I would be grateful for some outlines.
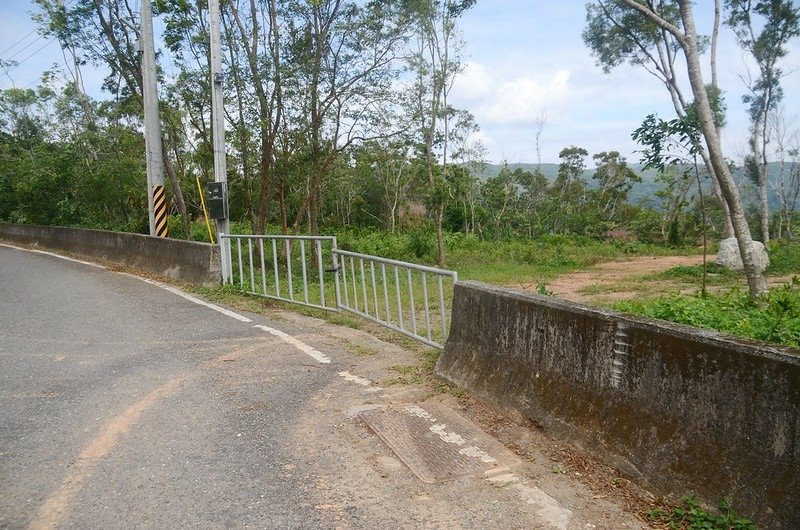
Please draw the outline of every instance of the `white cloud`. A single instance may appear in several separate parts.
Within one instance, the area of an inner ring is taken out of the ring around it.
[[[489,121],[496,124],[511,125],[532,125],[541,114],[543,109],[558,106],[568,97],[570,90],[569,81],[570,75],[567,70],[560,70],[555,72],[547,79],[542,82],[528,77],[522,77],[501,83],[496,92],[496,97],[486,110],[485,115]]]
[[[486,147],[494,146],[496,143],[495,139],[489,134],[483,130],[479,130],[472,133],[468,136],[467,142],[471,144],[479,143]]]
[[[461,73],[457,76],[452,92],[453,94],[457,94],[460,99],[466,102],[472,102],[479,101],[491,95],[493,91],[491,77],[486,67],[480,63],[468,62]]]
[[[561,69],[535,78],[530,76],[504,77],[501,72],[493,71],[483,64],[470,62],[458,77],[454,85],[451,98],[455,104],[469,109],[482,126],[511,126],[532,125],[544,110],[560,105],[568,98],[571,91],[569,70]]]

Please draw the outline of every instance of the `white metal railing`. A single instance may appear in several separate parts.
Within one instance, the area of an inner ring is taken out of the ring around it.
[[[452,290],[457,278],[456,272],[337,249],[336,237],[330,236],[244,235],[219,234],[223,282],[251,294],[331,311],[345,310],[437,348],[443,348],[449,331]]]
[[[235,235],[219,234],[222,259],[223,283],[232,285],[245,292],[256,295],[326,310],[337,311],[338,279],[332,253],[336,246],[336,237],[324,236],[255,235]]]
[[[434,347],[442,349],[448,334],[450,309],[446,303],[452,296],[445,297],[445,292],[451,295],[453,285],[457,280],[456,272],[342,250],[334,250],[333,254],[337,258],[340,280],[338,285],[340,290],[339,307]]]

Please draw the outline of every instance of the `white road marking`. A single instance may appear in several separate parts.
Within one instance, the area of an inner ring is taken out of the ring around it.
[[[178,289],[159,282],[124,272],[115,271],[111,271],[161,288],[197,304],[208,308],[240,321],[249,323],[253,320],[239,314],[211,303],[206,302],[188,294]],[[99,269],[108,270],[105,266],[64,256],[49,252],[18,247],[11,245],[0,243],[0,246],[47,255],[61,259],[94,267]]]
[[[19,250],[42,254],[73,262],[82,264],[101,269],[106,269],[106,267],[98,264],[80,260],[57,254],[45,251],[25,248],[19,247],[13,245],[5,244],[0,243],[0,246],[14,249]]]
[[[404,409],[406,412],[417,416],[431,422],[435,423],[436,419],[429,413],[417,405],[407,405]]]
[[[459,453],[463,455],[468,456],[475,458],[479,458],[482,462],[487,463],[492,463],[496,462],[496,459],[492,457],[487,453],[481,449],[476,446],[469,446],[459,450]]]
[[[569,527],[569,523],[572,516],[572,511],[561,506],[559,502],[539,488],[525,485],[514,473],[507,473],[500,475],[492,476],[485,479],[488,482],[498,487],[509,487],[517,490],[524,501],[535,508],[535,513],[551,526],[560,530],[565,530]]]
[[[382,387],[372,386],[373,382],[367,379],[350,373],[351,372],[344,371],[342,372],[338,372],[337,376],[338,375],[343,378],[347,381],[355,383],[361,386],[366,388],[370,392],[376,392],[384,389],[380,388]]]
[[[463,437],[456,433],[447,431],[447,425],[442,423],[438,423],[438,420],[431,414],[418,405],[408,405],[404,407],[406,413],[419,417],[434,424],[428,428],[433,433],[438,435],[443,442],[461,446],[466,445],[466,441]],[[485,463],[492,463],[498,461],[477,446],[468,446],[460,449],[459,453],[466,456],[479,459]]]
[[[292,345],[302,352],[308,355],[321,364],[328,364],[332,361],[328,357],[312,347],[302,342],[294,337],[276,329],[261,325],[256,325],[255,327],[278,337],[288,344]]]
[[[178,289],[156,281],[126,273],[119,273],[128,276],[137,279],[149,284],[156,286],[186,299],[194,303],[208,308],[223,314],[229,317],[242,322],[251,323],[252,320],[244,316],[219,306],[204,301],[188,294]]]
[[[512,473],[502,473],[504,474],[495,475],[488,478],[486,480],[491,483],[501,486],[505,486],[519,481],[518,477]]]

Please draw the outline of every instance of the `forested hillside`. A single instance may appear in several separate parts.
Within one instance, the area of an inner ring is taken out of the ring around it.
[[[659,188],[657,170],[645,168],[643,164],[630,164],[631,169],[641,176],[641,182],[634,183],[629,193],[629,201],[635,205],[639,205],[656,196]],[[487,164],[481,176],[484,179],[497,176],[506,165],[512,170],[520,169],[530,172],[534,171],[538,168],[551,183],[557,178],[559,165],[554,163],[543,163],[539,165],[532,163],[510,163],[506,164]],[[757,198],[754,189],[755,183],[749,180],[742,167],[734,168],[735,178],[741,189],[751,204],[755,204]],[[770,162],[767,170],[770,181],[780,182],[781,171],[787,171],[778,162]],[[777,210],[781,209],[780,191],[775,187],[769,187],[769,205],[771,210]],[[590,182],[590,188],[592,185],[593,169],[584,170],[583,178]],[[789,166],[789,171],[795,171],[793,164]]]

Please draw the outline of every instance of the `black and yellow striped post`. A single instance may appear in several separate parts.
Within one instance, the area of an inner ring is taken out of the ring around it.
[[[168,222],[167,205],[165,189],[164,185],[156,185],[153,189],[153,204],[155,228],[155,235],[158,237],[168,237]]]

